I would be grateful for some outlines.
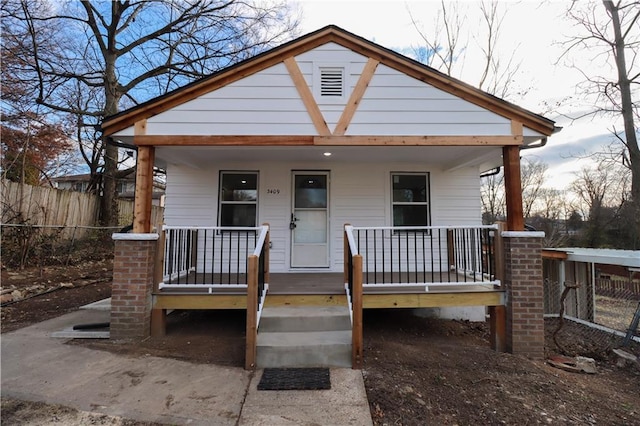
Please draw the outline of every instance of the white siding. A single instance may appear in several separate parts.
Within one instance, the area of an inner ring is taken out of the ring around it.
[[[316,135],[317,132],[285,66],[280,63],[147,119],[147,135]],[[381,64],[377,68],[347,131],[348,135],[511,135],[510,120]],[[328,43],[297,56],[296,61],[312,93],[314,93],[314,69],[322,65],[344,66],[346,79],[344,96],[337,100],[316,96],[316,101],[330,130],[333,131],[368,59],[364,56],[334,43]],[[116,133],[116,137],[132,136],[132,127]],[[535,132],[525,129],[525,134],[535,136]]]
[[[347,131],[347,135],[511,135],[510,120],[404,74],[384,65],[379,65],[368,87]]]
[[[147,135],[236,135],[307,135],[316,134],[315,128],[284,65],[279,64],[249,76],[150,118],[147,123]]]
[[[261,163],[210,164],[206,170],[172,166],[167,171],[167,195],[165,211],[165,221],[167,225],[189,225],[212,226],[217,225],[218,193],[218,178],[220,170],[244,170],[259,171],[258,222],[271,224],[271,272],[284,272],[289,270],[290,245],[291,183],[291,170],[330,171],[330,271],[342,272],[342,233],[344,224],[349,223],[355,226],[376,226],[391,225],[390,198],[391,172],[430,172],[431,206],[432,225],[477,225],[481,223],[478,169],[474,168],[461,169],[452,174],[418,164],[352,164],[324,162],[320,164],[271,162]],[[279,190],[279,194],[270,194],[267,190]]]

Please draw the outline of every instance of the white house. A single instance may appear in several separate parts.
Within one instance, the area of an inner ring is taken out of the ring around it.
[[[103,124],[105,136],[139,150],[134,232],[144,234],[153,231],[149,219],[151,166],[167,169],[165,222],[168,232],[162,285],[154,290],[158,302],[162,288],[187,284],[192,292],[201,287],[216,292],[234,262],[243,262],[258,240],[245,234],[224,240],[231,228],[253,228],[268,223],[270,243],[267,271],[273,274],[344,274],[347,281],[346,258],[356,252],[364,257],[364,287],[380,284],[434,284],[426,290],[432,291],[440,284],[464,282],[474,273],[469,282],[494,285],[498,281],[493,260],[486,257],[494,230],[481,227],[480,173],[498,167],[505,167],[509,232],[523,230],[520,184],[519,149],[543,144],[556,129],[552,121],[493,96],[335,26],[328,26],[112,117]],[[248,267],[239,269],[235,284],[245,284]],[[173,282],[191,273],[198,275],[195,282]],[[345,223],[354,227],[347,230],[352,239],[345,241]],[[463,275],[444,277],[452,268]],[[170,307],[160,304],[153,309]]]

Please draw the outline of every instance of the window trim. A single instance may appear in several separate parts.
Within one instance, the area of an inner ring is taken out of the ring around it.
[[[259,171],[255,170],[219,170],[218,200],[217,225],[221,227],[230,225],[222,225],[222,205],[255,205],[255,227],[258,226],[260,190],[259,189],[260,186]],[[256,179],[256,197],[255,201],[224,201],[222,195],[223,175],[237,175],[248,174],[255,175]]]
[[[392,227],[401,226],[432,226],[431,207],[431,189],[430,172],[425,171],[421,172],[395,171],[390,171],[390,221]],[[398,202],[394,201],[394,176],[423,176],[426,181],[426,201],[422,202]],[[396,225],[395,223],[394,206],[426,206],[426,219],[427,223],[424,225]],[[395,231],[398,232],[422,232],[420,231]],[[427,229],[425,232],[430,233]]]

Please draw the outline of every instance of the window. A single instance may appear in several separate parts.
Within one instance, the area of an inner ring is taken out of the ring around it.
[[[430,226],[429,198],[429,173],[392,173],[392,204],[393,226]]]
[[[219,226],[255,227],[257,222],[258,172],[221,172],[220,177],[219,212]]]

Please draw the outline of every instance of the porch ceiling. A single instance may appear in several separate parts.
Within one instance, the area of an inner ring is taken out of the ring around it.
[[[488,169],[501,164],[502,148],[494,146],[383,146],[355,147],[346,146],[262,147],[202,146],[165,146],[156,148],[156,165],[165,168],[167,164],[182,165],[198,168],[204,168],[215,162],[258,162],[262,161],[275,162],[315,163],[322,162],[332,163],[337,162],[348,162],[371,163],[387,162],[398,163],[407,162],[433,165],[445,170],[476,166],[482,169]],[[324,156],[325,152],[330,152],[331,156]]]

